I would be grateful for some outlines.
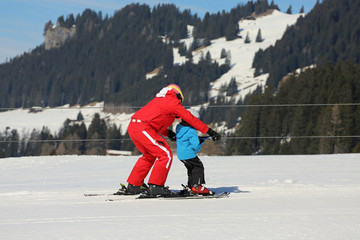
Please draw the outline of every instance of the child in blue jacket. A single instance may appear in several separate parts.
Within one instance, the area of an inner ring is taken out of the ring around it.
[[[205,184],[204,168],[203,164],[196,154],[199,152],[206,139],[207,138],[199,138],[196,129],[182,119],[181,123],[176,126],[177,153],[178,157],[184,164],[187,169],[188,181],[188,187],[196,194],[207,195],[211,195],[214,193],[202,185]],[[199,118],[199,113],[192,109],[189,110],[195,117]]]

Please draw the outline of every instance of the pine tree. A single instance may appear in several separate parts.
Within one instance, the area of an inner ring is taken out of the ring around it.
[[[105,120],[100,118],[100,117],[99,113],[95,113],[91,123],[88,130],[88,138],[93,138],[93,137],[96,133],[99,139],[104,139],[106,138],[106,134],[107,128]]]
[[[221,58],[226,58],[227,56],[226,50],[223,48],[221,51],[220,58],[223,59]]]
[[[261,29],[259,29],[257,34],[256,41],[257,42],[262,42],[263,40],[261,32]]]
[[[292,5],[290,5],[286,12],[288,14],[292,14]]]
[[[41,143],[38,142],[39,139],[40,141],[40,136],[39,132],[35,129],[34,128],[32,132],[30,135],[29,141],[26,147],[25,151],[25,155],[30,156],[38,156],[41,150]]]
[[[110,126],[107,131],[107,139],[112,139],[107,142],[107,147],[108,149],[119,150],[121,149],[121,133],[120,131],[115,124],[114,124]]]
[[[246,43],[244,44],[247,44],[251,42],[249,35],[249,32],[247,32],[246,38],[244,42]]]
[[[206,61],[211,62],[211,55],[209,51],[207,51],[205,59]]]
[[[77,131],[77,134],[81,140],[86,140],[87,138],[87,130],[84,122],[83,121]],[[81,153],[81,154],[85,154],[86,150],[86,142],[84,141],[79,141],[79,149]]]
[[[275,9],[279,10],[278,6],[275,4],[273,0],[272,0],[270,4],[270,9]]]
[[[299,12],[300,14],[304,13],[304,6],[302,6]]]
[[[226,90],[226,96],[231,96],[238,92],[238,88],[235,77],[232,77],[228,86]]]
[[[236,21],[237,20],[232,19],[232,21],[231,19],[227,25],[225,35],[227,41],[233,40],[237,38],[237,34],[239,30],[239,27]]]
[[[84,119],[83,115],[82,115],[81,111],[80,111],[77,116],[76,120],[79,121],[83,121]]]

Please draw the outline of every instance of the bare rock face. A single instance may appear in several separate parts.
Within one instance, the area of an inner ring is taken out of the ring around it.
[[[46,27],[44,35],[45,35],[45,49],[48,50],[54,48],[60,47],[64,42],[70,38],[72,38],[76,33],[76,26],[74,25],[69,29],[70,28],[63,27],[59,25],[56,26],[50,25]]]

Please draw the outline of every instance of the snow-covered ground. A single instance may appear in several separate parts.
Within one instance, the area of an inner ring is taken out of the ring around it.
[[[144,200],[131,199],[112,202],[105,201],[106,197],[84,197],[83,193],[110,193],[117,190],[119,182],[125,182],[130,171],[138,157],[73,156],[29,157],[0,159],[0,239],[113,239],[196,239],[293,240],[302,239],[307,240],[360,239],[360,154],[347,154],[342,155],[270,156],[201,157],[205,166],[207,186],[214,191],[231,191],[230,197],[225,199],[165,200],[156,199]],[[173,190],[181,189],[180,184],[186,182],[186,172],[184,166],[175,158],[167,183]]]

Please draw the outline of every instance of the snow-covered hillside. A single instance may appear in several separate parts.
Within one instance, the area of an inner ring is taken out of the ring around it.
[[[120,182],[125,182],[137,157],[72,156],[30,157],[0,159],[0,239],[13,240],[34,239],[39,240],[60,239],[217,239],[272,240],[329,240],[360,239],[360,154],[347,154],[342,155],[267,156],[201,157],[205,167],[207,186],[216,192],[231,191],[230,197],[225,199],[185,200],[135,200],[131,199],[112,202],[105,201],[106,197],[84,197],[83,193],[111,193],[117,190]],[[175,158],[167,183],[171,189],[178,190],[181,183],[186,183],[186,170],[182,163]]]
[[[210,95],[212,98],[218,96],[221,86],[230,84],[231,78],[235,78],[237,82],[239,92],[235,97],[236,100],[243,98],[248,94],[255,90],[258,86],[264,86],[267,76],[266,74],[253,78],[254,71],[251,67],[253,59],[255,54],[260,48],[265,49],[281,38],[287,26],[293,25],[301,14],[290,15],[275,10],[270,14],[259,17],[255,20],[243,20],[239,21],[240,31],[239,35],[242,37],[231,41],[227,41],[223,38],[212,40],[210,46],[197,50],[193,52],[193,61],[198,62],[202,55],[206,56],[206,52],[210,52],[213,61],[217,61],[221,64],[226,60],[220,58],[221,50],[224,49],[230,53],[232,67],[228,72],[211,84],[212,88]],[[40,131],[43,126],[47,126],[53,134],[57,133],[66,119],[75,120],[78,113],[81,112],[85,119],[85,123],[89,125],[95,113],[99,113],[103,119],[105,118],[121,127],[122,133],[125,133],[132,114],[116,114],[104,113],[102,109],[104,103],[96,103],[98,104],[81,107],[71,107],[66,105],[58,108],[51,109],[45,108],[41,112],[31,113],[25,109],[20,109],[12,111],[0,112],[0,131],[4,131],[6,127],[17,130],[21,137],[29,135],[34,128]],[[174,49],[174,65],[182,64],[186,61],[185,57],[181,57],[178,53],[178,49]],[[261,29],[263,41],[259,43],[255,42],[256,37],[259,29]],[[189,38],[181,40],[190,45],[193,40],[190,27]],[[245,45],[244,41],[247,34],[249,34],[251,43]]]
[[[282,37],[287,27],[293,25],[302,14],[296,14],[292,15],[281,12],[277,10],[270,10],[267,15],[257,17],[256,20],[248,20],[244,19],[239,21],[240,32],[239,34],[240,38],[230,41],[226,41],[225,37],[217,39],[211,41],[211,45],[193,52],[193,60],[196,64],[208,51],[211,55],[213,61],[223,64],[225,60],[220,58],[222,49],[225,49],[225,51],[230,52],[232,69],[215,81],[212,85],[212,89],[210,93],[211,98],[219,95],[219,91],[222,85],[227,86],[230,82],[231,78],[235,78],[238,85],[238,89],[239,93],[235,97],[236,101],[244,97],[254,91],[259,86],[264,86],[264,85],[269,74],[265,74],[254,78],[254,70],[252,67],[252,63],[256,52],[260,49],[265,49],[272,45]],[[174,49],[174,64],[183,64],[187,58],[179,56],[178,49]],[[191,33],[189,38],[181,40],[189,47],[193,40]],[[260,28],[263,41],[261,42],[255,42],[258,32]],[[246,45],[245,40],[248,33],[251,42]]]

